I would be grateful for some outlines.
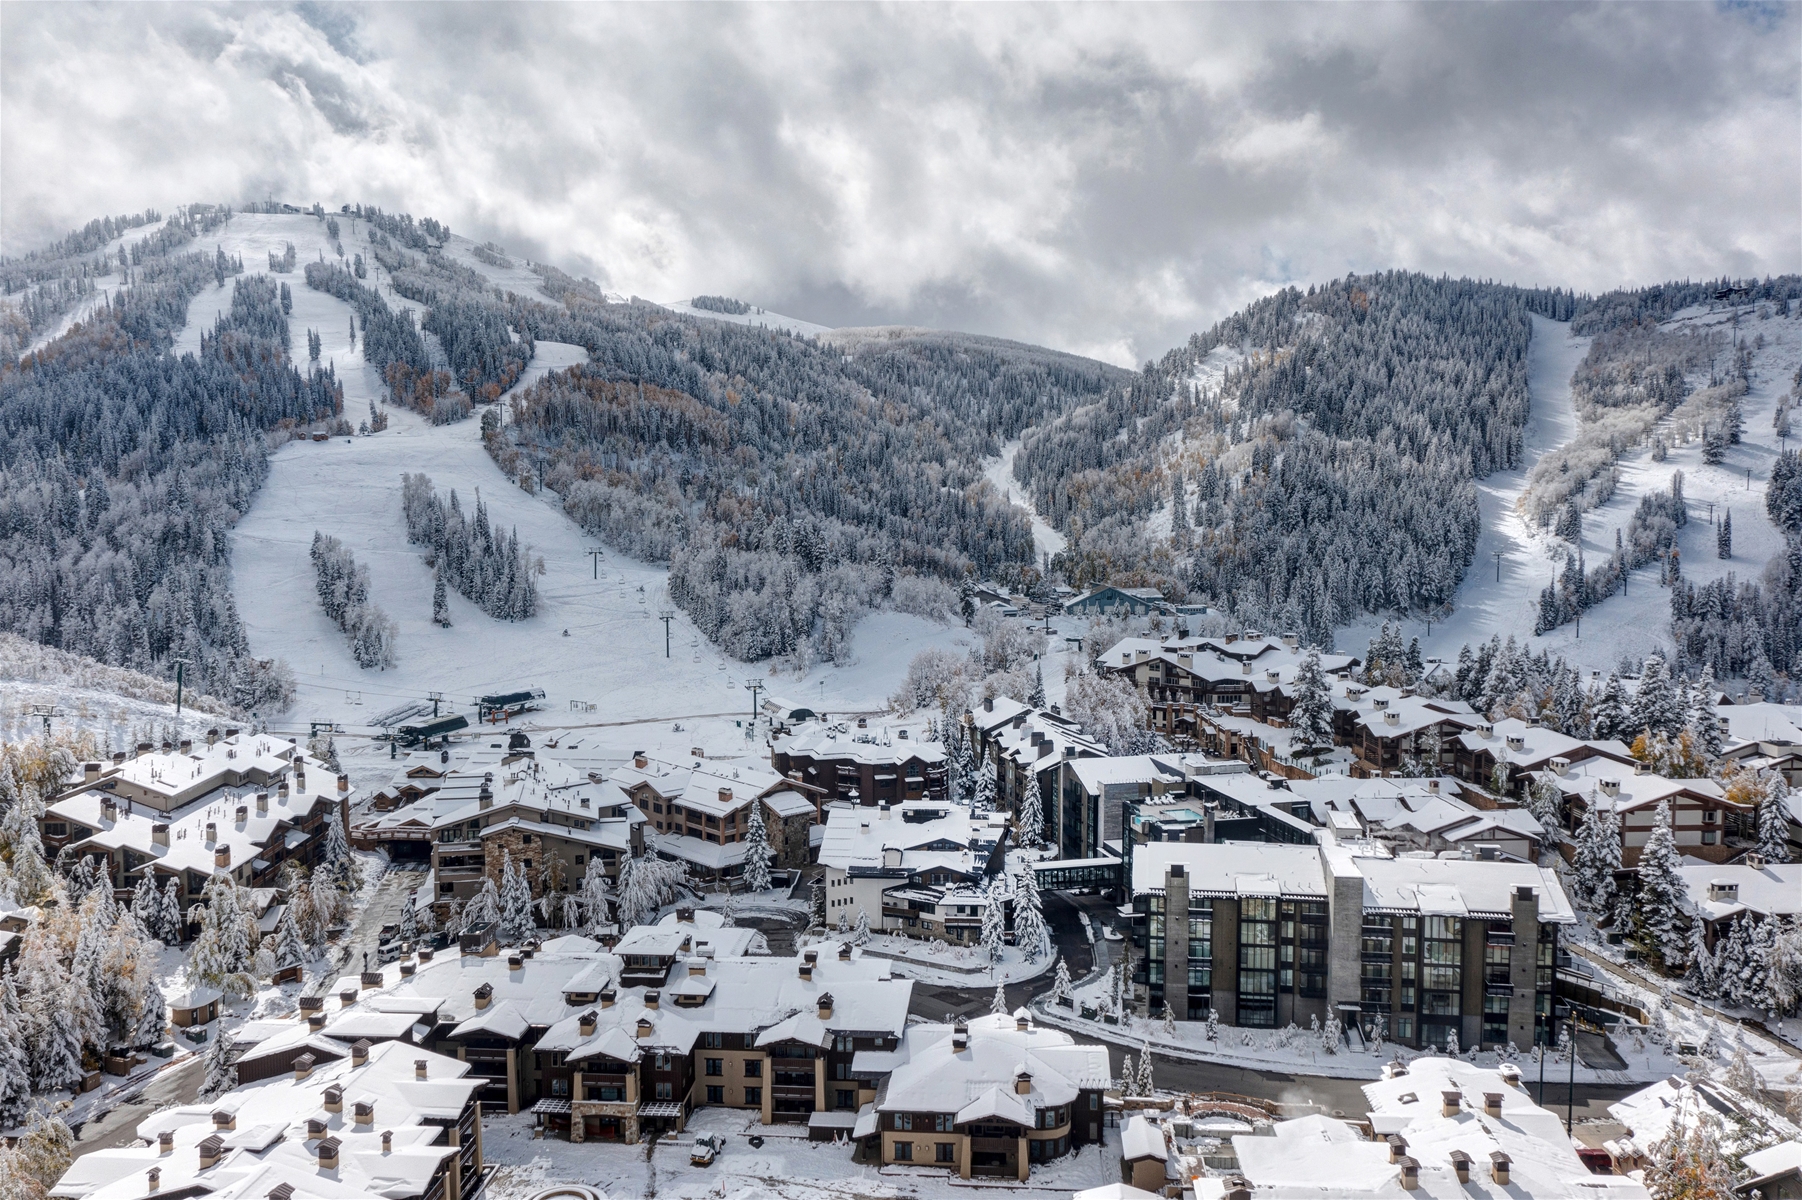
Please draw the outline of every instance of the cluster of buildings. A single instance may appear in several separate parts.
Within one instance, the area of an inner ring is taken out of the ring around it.
[[[123,896],[149,876],[161,890],[174,879],[183,912],[200,902],[209,881],[226,876],[270,901],[288,863],[311,868],[323,855],[330,821],[347,822],[353,794],[348,778],[305,753],[294,740],[230,728],[209,730],[203,741],[139,747],[112,755],[111,761],[87,761],[45,810],[39,826],[47,859],[64,852],[94,860]]]

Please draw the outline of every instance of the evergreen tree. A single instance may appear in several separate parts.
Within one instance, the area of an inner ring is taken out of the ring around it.
[[[1591,730],[1593,737],[1600,740],[1617,739],[1630,741],[1633,734],[1629,730],[1630,721],[1625,690],[1618,673],[1611,671],[1606,682],[1591,704]]]
[[[1732,555],[1732,535],[1731,512],[1726,510],[1717,531],[1717,556],[1722,559],[1730,559]]]
[[[447,590],[441,568],[434,570],[433,609],[432,619],[435,624],[446,627],[450,625]]]
[[[300,937],[292,905],[285,909],[277,925],[274,952],[277,969],[284,969],[301,965],[306,960],[306,949]]]
[[[1633,698],[1628,729],[1623,732],[1629,735],[1660,733],[1673,736],[1682,726],[1684,715],[1678,707],[1676,690],[1672,682],[1668,668],[1662,656],[1652,655],[1645,660],[1640,681]]]
[[[600,865],[591,861],[584,877],[579,897],[586,930],[591,936],[598,935],[613,922],[614,896],[611,883]]]
[[[163,931],[161,899],[153,872],[145,868],[134,891],[131,906],[132,913],[149,936],[161,940]]]
[[[1026,780],[1017,820],[1022,846],[1037,847],[1043,845],[1044,819],[1042,799],[1037,772],[1029,768],[1026,774]]]
[[[769,861],[771,853],[762,812],[762,803],[754,800],[751,809],[745,843],[746,850],[743,873],[743,880],[747,891],[760,892],[770,889],[771,884]]]
[[[1120,1088],[1123,1097],[1132,1097],[1137,1095],[1138,1081],[1138,1074],[1133,1056],[1129,1054],[1123,1057],[1121,1069]]]
[[[1705,925],[1698,914],[1692,912],[1689,927],[1687,954],[1688,964],[1686,978],[1700,995],[1706,997],[1719,996],[1718,974],[1719,960],[1707,945]]]
[[[1615,873],[1621,868],[1622,856],[1618,814],[1593,791],[1589,797],[1577,835],[1573,864],[1575,891],[1601,920],[1611,914],[1616,895]]]
[[[211,1100],[233,1090],[237,1085],[237,1069],[231,1058],[231,1039],[222,1026],[215,1030],[204,1057],[205,1074],[199,1093],[200,1099]]]
[[[991,962],[1000,957],[1005,942],[1005,915],[1003,891],[1001,882],[998,877],[987,889],[981,926],[980,946]]]
[[[1049,937],[1042,910],[1042,903],[1035,872],[1030,864],[1023,864],[1016,875],[1014,890],[1014,922],[1016,946],[1020,949],[1027,962],[1035,962],[1048,947]]]
[[[1155,1087],[1152,1074],[1151,1054],[1147,1038],[1142,1043],[1137,1072],[1136,1091],[1139,1096],[1151,1096]]]
[[[1060,957],[1055,968],[1052,992],[1054,999],[1060,1000],[1068,998],[1072,995],[1073,988],[1067,962],[1064,958]]]
[[[990,1012],[995,1015],[1005,1015],[1009,1010],[1007,1004],[1003,982],[997,981],[992,998]]]
[[[30,1106],[32,1089],[31,1075],[26,1050],[20,1002],[9,965],[0,979],[0,1128],[14,1128],[23,1124]]]
[[[1044,680],[1042,659],[1035,664],[1035,675],[1034,684],[1027,698],[1027,702],[1033,709],[1044,709],[1047,702]]]
[[[480,889],[463,910],[463,932],[472,932],[500,922],[502,914],[500,894],[492,877],[485,877]]]
[[[159,940],[170,946],[179,945],[184,937],[187,923],[181,902],[179,882],[174,875],[167,879],[163,892],[160,918],[161,926],[153,931]]]
[[[854,934],[855,941],[860,945],[867,943],[871,933],[871,925],[869,916],[866,910],[859,908]]]
[[[347,898],[358,886],[357,869],[346,835],[340,810],[334,807],[326,816],[327,834],[319,863],[314,871],[313,882],[315,892],[323,885],[335,890],[339,896]]]
[[[1790,861],[1789,828],[1790,791],[1781,773],[1774,771],[1757,810],[1757,840],[1759,852],[1770,863],[1786,863]]]
[[[1716,706],[1719,690],[1712,664],[1705,664],[1692,696],[1692,707],[1688,724],[1696,748],[1711,767],[1720,759],[1723,749],[1721,726]]]
[[[994,810],[997,796],[997,775],[994,760],[985,755],[976,776],[976,784],[971,806],[973,815],[984,815]]]
[[[1654,817],[1654,828],[1637,864],[1638,890],[1633,912],[1642,950],[1666,967],[1680,966],[1687,943],[1683,926],[1684,912],[1688,905],[1686,889],[1679,871],[1680,859],[1673,839],[1669,801],[1660,801]]]
[[[1329,688],[1321,669],[1320,652],[1318,646],[1310,646],[1298,669],[1293,683],[1294,699],[1289,716],[1289,723],[1300,746],[1307,748],[1331,747],[1333,739],[1333,711]]]
[[[531,888],[523,869],[516,870],[511,860],[510,851],[504,851],[503,858],[502,883],[500,891],[501,917],[500,939],[503,944],[519,946],[533,939],[536,929],[532,913]]]

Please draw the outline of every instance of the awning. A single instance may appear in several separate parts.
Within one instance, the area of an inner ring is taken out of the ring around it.
[[[816,1111],[810,1114],[808,1124],[810,1129],[835,1129],[854,1130],[859,1117],[854,1111]]]
[[[685,1114],[681,1102],[669,1101],[653,1101],[642,1103],[639,1108],[637,1115],[642,1118],[680,1118]]]
[[[879,1125],[879,1117],[873,1102],[864,1104],[857,1113],[853,1136],[860,1139],[877,1132]]]
[[[567,1099],[555,1098],[544,1098],[535,1103],[530,1111],[535,1114],[548,1115],[570,1115],[572,1111],[571,1101]]]

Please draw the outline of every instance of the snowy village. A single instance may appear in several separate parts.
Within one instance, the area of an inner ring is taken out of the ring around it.
[[[0,7],[0,1200],[1231,1200],[1802,1200],[1802,450],[1786,446],[1802,395],[1801,8],[1761,5],[776,6],[114,4]]]

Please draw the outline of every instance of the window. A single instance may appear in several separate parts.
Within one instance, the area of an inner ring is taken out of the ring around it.
[[[953,1132],[954,1114],[939,1114],[934,1116],[934,1132]]]
[[[855,1109],[856,1094],[854,1090],[844,1089],[835,1089],[835,1106],[841,1110]]]
[[[660,1052],[655,1055],[654,1062],[654,1069],[658,1071],[668,1071],[670,1068],[670,1056],[666,1053]]]
[[[566,1098],[570,1095],[570,1080],[566,1078],[554,1078],[551,1082],[551,1095],[555,1097]]]
[[[760,1106],[762,1101],[762,1088],[748,1086],[744,1088],[745,1103],[748,1105],[756,1105]]]
[[[761,1068],[763,1064],[761,1060],[752,1059],[744,1061],[744,1076],[747,1078],[762,1078],[762,1072]]]
[[[724,1090],[723,1086],[713,1085],[706,1086],[706,1102],[709,1104],[724,1104]]]
[[[1715,830],[1711,829],[1707,829],[1702,832],[1702,843],[1706,845],[1711,845],[1716,844],[1717,834]]]
[[[899,1161],[912,1161],[913,1156],[912,1152],[913,1146],[911,1142],[903,1141],[894,1142],[894,1160]]]
[[[723,1076],[723,1060],[718,1058],[705,1058],[704,1063],[704,1075],[711,1077]]]
[[[956,1160],[954,1143],[935,1143],[935,1161],[939,1163],[953,1164]]]
[[[673,1084],[669,1082],[659,1082],[655,1084],[655,1098],[661,1100],[668,1100],[673,1099]]]
[[[894,1115],[893,1128],[899,1131],[911,1131],[913,1127],[913,1118],[911,1113],[899,1113]]]
[[[710,1031],[703,1034],[703,1047],[709,1049],[718,1049],[723,1048],[723,1034],[716,1031]]]

